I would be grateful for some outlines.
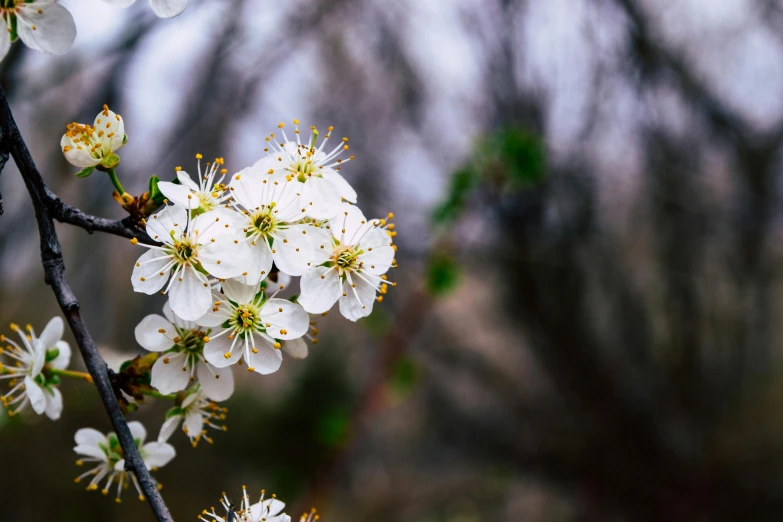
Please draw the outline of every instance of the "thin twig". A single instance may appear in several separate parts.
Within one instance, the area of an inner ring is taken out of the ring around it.
[[[41,254],[46,283],[51,286],[75,338],[82,357],[100,395],[122,448],[126,464],[126,470],[135,474],[138,479],[145,497],[159,522],[174,522],[168,509],[142,459],[111,387],[107,365],[100,355],[80,313],[79,304],[67,282],[61,249],[53,221],[54,217],[89,230],[98,230],[127,236],[124,228],[120,229],[118,223],[89,216],[60,202],[47,188],[31,157],[13,118],[4,92],[0,87],[0,153],[12,155],[32,200],[39,229]]]

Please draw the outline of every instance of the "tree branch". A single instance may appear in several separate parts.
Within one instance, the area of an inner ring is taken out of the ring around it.
[[[135,474],[138,479],[145,497],[159,522],[173,522],[171,515],[140,455],[111,387],[107,365],[100,355],[80,313],[79,304],[67,282],[64,272],[65,268],[60,245],[53,222],[53,218],[85,228],[88,232],[98,230],[128,237],[133,232],[121,222],[92,217],[64,204],[48,190],[32,159],[12,116],[4,91],[0,87],[0,157],[10,154],[18,167],[32,201],[39,230],[41,255],[46,283],[52,287],[61,309],[74,335],[82,357],[100,395],[122,448],[126,463],[126,470]]]
[[[52,218],[60,222],[70,224],[86,230],[90,234],[97,231],[132,239],[136,238],[139,242],[156,245],[130,215],[122,220],[112,220],[91,215],[84,212],[63,202],[44,185],[44,202]]]

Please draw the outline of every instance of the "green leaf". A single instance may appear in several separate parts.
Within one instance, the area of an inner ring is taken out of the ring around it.
[[[123,373],[129,367],[134,363],[135,359],[131,359],[126,361],[122,363],[119,369],[119,373]]]
[[[92,173],[95,169],[94,165],[91,167],[86,167],[76,174],[76,177],[81,178],[85,178],[92,174]]]
[[[443,253],[435,253],[429,261],[427,269],[427,288],[430,294],[437,297],[441,297],[455,289],[459,281],[459,266],[450,255]]]

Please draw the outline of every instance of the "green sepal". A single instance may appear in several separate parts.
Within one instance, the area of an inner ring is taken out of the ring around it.
[[[122,141],[122,145],[125,145],[128,140],[127,135],[128,134],[124,134]]]
[[[91,175],[94,170],[95,170],[95,166],[90,166],[92,167],[87,167],[83,169],[76,174],[76,177],[81,178],[85,178]]]
[[[120,156],[115,153],[111,153],[110,155],[104,158],[101,162],[101,166],[107,169],[114,169],[119,165],[120,161]]]
[[[156,175],[150,176],[148,191],[149,189],[150,198],[155,204],[160,205],[164,203],[165,197],[160,190],[158,186],[160,179]]]
[[[288,298],[289,301],[293,303],[297,303],[298,302],[299,294],[294,294]]]
[[[45,356],[45,362],[50,362],[54,360],[58,357],[60,353],[59,349],[55,348],[51,350],[47,350]]]
[[[175,416],[183,414],[182,413],[182,408],[180,407],[173,407],[166,412],[165,416],[165,420],[167,420]]]
[[[9,29],[10,37],[11,42],[15,42],[18,38],[18,23],[16,15],[10,13],[9,17],[10,23]]]

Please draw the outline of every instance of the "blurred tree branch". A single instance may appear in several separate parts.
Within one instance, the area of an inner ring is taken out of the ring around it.
[[[159,522],[173,522],[171,515],[143,461],[112,389],[106,364],[99,352],[80,313],[80,306],[66,279],[62,252],[53,221],[55,217],[90,231],[97,230],[120,235],[129,233],[122,222],[113,222],[89,216],[64,204],[49,191],[35,165],[14,120],[4,93],[0,88],[0,157],[12,156],[19,170],[32,201],[39,229],[41,256],[46,282],[51,287],[73,333],[83,359],[106,409],[123,451],[127,471],[134,473],[150,506]]]

